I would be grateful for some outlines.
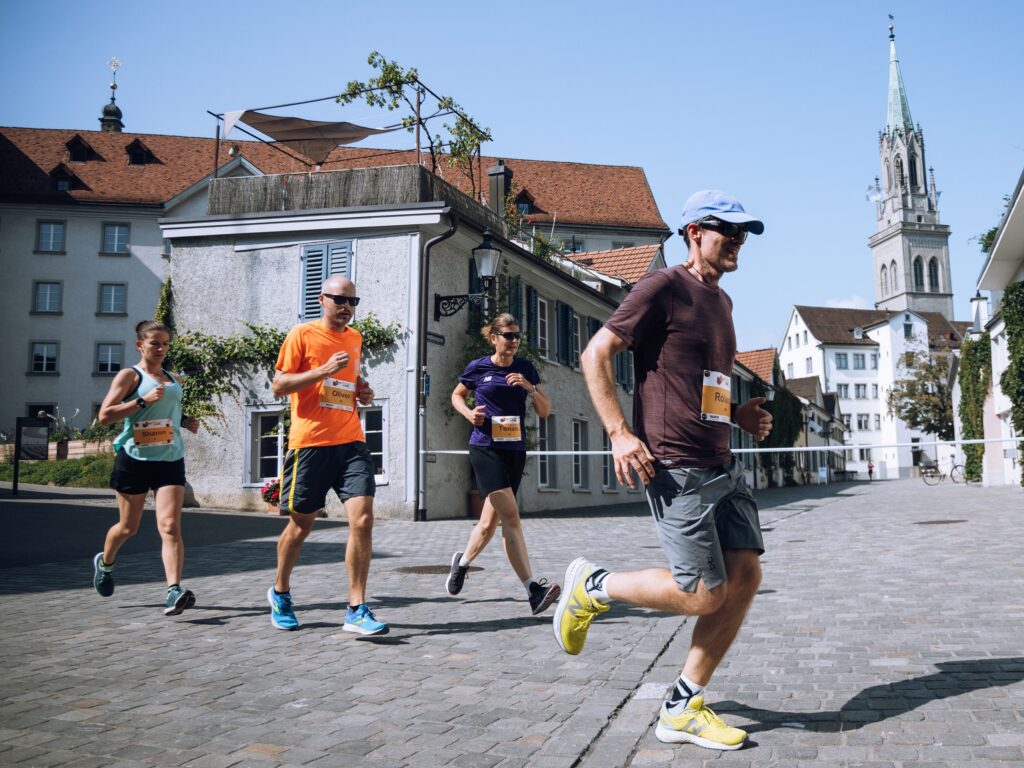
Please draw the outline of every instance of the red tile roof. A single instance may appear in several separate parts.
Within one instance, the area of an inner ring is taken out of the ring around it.
[[[0,200],[63,202],[75,201],[162,204],[213,172],[215,139],[112,132],[0,127]],[[528,191],[539,211],[530,218],[536,222],[549,224],[556,217],[559,224],[651,229],[669,231],[661,217],[642,168],[514,159],[503,161],[513,171],[515,188]],[[260,141],[221,141],[220,160],[222,166],[232,161],[227,149],[236,144],[243,156],[264,173],[307,172],[310,165]],[[341,147],[334,149],[321,171],[415,163],[415,152]],[[85,186],[66,192],[56,192],[49,173],[63,161]],[[140,166],[128,166],[127,147],[140,140],[159,162]],[[77,135],[100,157],[84,162],[70,162],[67,143]],[[470,185],[462,172],[442,164],[438,174],[467,193]],[[478,189],[482,187],[485,199],[488,185],[487,169],[497,163],[497,158],[485,157],[478,159]]]
[[[738,351],[735,358],[754,373],[763,381],[767,383],[773,383],[773,369],[776,358],[776,351],[773,347],[749,351]]]
[[[820,380],[815,376],[790,379],[786,380],[786,388],[793,394],[815,403],[815,394],[820,388]]]
[[[856,327],[864,329],[889,320],[901,312],[891,310],[878,310],[818,307],[797,305],[793,308],[798,311],[810,331],[820,343],[830,344],[876,346],[878,345],[865,334],[861,339],[856,339],[853,332]],[[929,346],[940,348],[958,348],[971,323],[966,321],[948,321],[941,313],[914,311],[928,322]]]
[[[661,250],[661,244],[650,244],[639,246],[611,250],[580,252],[566,256],[582,266],[595,270],[611,277],[620,279],[631,285],[636,283],[642,276],[648,272]]]

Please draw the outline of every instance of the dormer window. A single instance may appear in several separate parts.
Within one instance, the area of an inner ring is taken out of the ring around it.
[[[530,215],[537,212],[533,199],[529,194],[529,193],[524,190],[517,195],[515,203],[518,213],[522,216]]]
[[[80,178],[71,171],[62,162],[49,173],[55,191],[65,193],[78,189],[88,189],[88,186],[82,182]]]
[[[77,134],[64,144],[68,151],[68,162],[81,163],[104,159],[81,136]]]
[[[128,164],[131,166],[141,166],[160,162],[146,145],[140,140],[137,139],[126,147],[126,151],[128,156]]]

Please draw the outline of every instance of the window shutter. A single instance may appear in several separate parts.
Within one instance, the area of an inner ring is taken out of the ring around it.
[[[530,286],[526,286],[526,334],[528,343],[535,348],[539,341],[538,318],[538,297],[536,289]]]
[[[326,272],[327,276],[340,276],[351,279],[351,265],[352,247],[351,242],[344,242],[340,243],[332,243],[328,245],[328,252],[329,256]]]
[[[322,313],[318,299],[322,285],[325,279],[326,255],[326,247],[322,245],[308,246],[303,251],[302,296],[301,321],[309,321],[319,318]]]
[[[521,278],[517,276],[518,277],[510,278],[509,285],[508,303],[509,311],[516,319],[521,325],[524,319],[522,313],[522,294],[521,290],[522,284]]]
[[[559,301],[556,301],[556,318],[557,360],[559,363],[568,364],[570,359],[571,349],[571,319],[567,323],[566,314],[566,309],[572,310],[567,305]]]
[[[602,325],[598,319],[591,317],[587,318],[588,339],[593,338],[600,329]]]
[[[628,392],[632,393],[634,390],[634,372],[635,360],[633,351],[630,350],[625,353],[626,364],[625,368],[626,388]]]

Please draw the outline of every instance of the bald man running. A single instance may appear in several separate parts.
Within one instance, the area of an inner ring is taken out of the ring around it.
[[[385,635],[389,630],[388,624],[378,621],[365,601],[365,588],[371,559],[375,470],[357,413],[357,404],[368,405],[373,401],[374,391],[360,375],[361,334],[349,325],[359,301],[354,282],[336,275],[324,282],[318,300],[322,308],[322,318],[293,327],[287,336],[279,354],[272,389],[278,397],[290,396],[291,421],[288,448],[281,485],[281,509],[290,514],[290,520],[279,539],[276,583],[267,592],[273,626],[283,630],[299,629],[290,594],[290,576],[319,509],[324,508],[328,491],[333,488],[345,506],[350,527],[345,556],[349,580],[349,606],[343,630],[365,635]]]

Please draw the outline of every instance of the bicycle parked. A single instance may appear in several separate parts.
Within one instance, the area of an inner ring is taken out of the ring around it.
[[[921,466],[920,473],[921,477],[925,484],[930,485],[935,485],[941,482],[946,477],[946,473],[940,471],[937,464],[927,464]],[[953,483],[970,483],[971,479],[967,477],[962,464],[954,464],[950,470],[949,475]]]

